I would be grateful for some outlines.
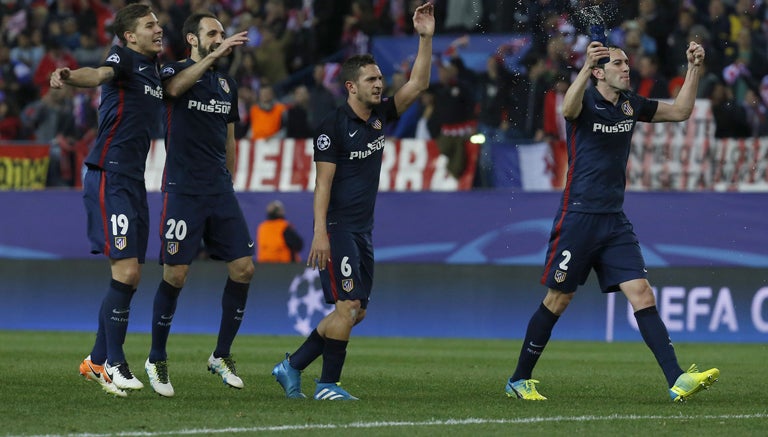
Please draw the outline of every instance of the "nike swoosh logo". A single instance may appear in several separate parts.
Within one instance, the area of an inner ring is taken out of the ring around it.
[[[596,109],[600,110],[604,110],[607,108],[599,106],[596,103],[595,107]]]
[[[248,247],[250,248],[254,247],[254,242],[252,241],[248,243]]]
[[[349,133],[348,134],[350,138],[355,136],[358,131],[357,129],[356,131]]]
[[[543,345],[538,345],[532,342],[529,342],[529,344],[531,347],[538,348],[542,348],[545,346]]]
[[[147,66],[139,66],[138,69],[140,72],[145,70],[145,69],[149,67]]]
[[[113,375],[105,365],[105,373],[110,382],[112,382],[113,378]]]
[[[101,377],[101,373],[96,371],[93,367],[89,361],[88,366],[90,370],[94,375],[96,378],[100,378]]]
[[[238,309],[240,308],[236,309],[236,311],[238,314],[242,314],[246,311],[243,309]]]
[[[126,309],[122,310],[113,309],[112,312],[115,314],[124,314],[129,313],[130,309]]]
[[[173,315],[170,316],[162,315],[161,314],[160,318],[166,320],[171,320],[173,317]]]

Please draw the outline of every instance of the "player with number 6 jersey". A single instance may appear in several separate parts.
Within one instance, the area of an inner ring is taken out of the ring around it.
[[[335,305],[334,310],[323,319],[299,348],[274,367],[272,373],[289,398],[303,398],[300,374],[309,364],[322,355],[323,367],[314,392],[315,400],[358,400],[339,385],[352,328],[364,319],[373,285],[374,254],[372,240],[373,216],[385,141],[384,128],[387,122],[397,119],[429,85],[433,37],[435,24],[433,6],[428,2],[418,7],[413,14],[414,30],[419,34],[419,46],[409,80],[390,98],[383,98],[384,81],[382,73],[371,55],[356,55],[346,60],[341,67],[341,78],[348,94],[346,103],[329,114],[320,125],[314,146],[314,156],[317,171],[314,198],[314,235],[308,259],[308,265],[319,269],[326,301]]]

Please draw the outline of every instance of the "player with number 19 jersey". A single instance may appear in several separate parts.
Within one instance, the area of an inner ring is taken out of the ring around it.
[[[84,191],[84,201],[88,218],[88,232],[92,253],[103,253],[112,259],[138,258],[140,264],[144,262],[149,232],[149,213],[144,182],[145,165],[154,127],[159,126],[162,114],[162,91],[157,60],[127,48],[113,45],[103,65],[114,68],[114,78],[103,84],[99,109],[99,125],[97,139],[85,162],[88,169],[83,179]]]
[[[102,85],[101,102],[99,108],[99,125],[97,139],[85,162],[88,166],[118,173],[143,181],[146,160],[154,127],[159,126],[162,114],[162,101],[163,95],[157,61],[132,50],[113,45],[103,65],[113,67],[115,75],[111,81]]]

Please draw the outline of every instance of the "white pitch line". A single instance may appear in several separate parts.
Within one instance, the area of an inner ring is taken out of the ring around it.
[[[331,429],[359,429],[434,426],[472,425],[479,424],[523,424],[553,422],[587,422],[612,421],[661,420],[728,420],[761,419],[768,418],[768,413],[755,413],[751,414],[687,416],[683,415],[622,415],[618,414],[603,416],[569,416],[535,417],[504,419],[489,419],[477,418],[434,420],[416,422],[412,421],[392,422],[357,422],[345,424],[317,424],[283,425],[256,427],[223,428],[215,429],[187,429],[157,432],[133,432],[129,431],[111,434],[89,433],[56,435],[55,433],[31,437],[149,437],[171,435],[189,435],[235,433],[273,432]]]

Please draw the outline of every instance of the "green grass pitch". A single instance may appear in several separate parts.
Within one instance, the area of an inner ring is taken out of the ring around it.
[[[150,341],[149,335],[129,333],[125,348],[132,370],[148,386],[124,399],[113,398],[79,376],[76,367],[91,348],[93,333],[0,331],[0,435],[166,436],[171,435],[271,435],[398,436],[582,435],[721,436],[765,435],[768,428],[768,378],[764,372],[768,351],[766,344],[676,344],[682,368],[695,361],[701,368],[720,367],[721,379],[709,390],[701,392],[685,404],[674,404],[668,399],[666,383],[652,355],[642,342],[618,343],[551,341],[534,373],[540,392],[550,399],[539,403],[507,398],[502,390],[514,367],[521,340],[419,339],[352,337],[341,384],[351,393],[361,398],[360,402],[324,402],[286,399],[270,373],[274,364],[300,344],[302,337],[239,336],[233,348],[238,370],[246,385],[242,391],[228,388],[206,370],[206,361],[215,343],[215,336],[171,334],[169,345],[169,371],[177,396],[163,399],[150,389],[143,368]],[[311,396],[320,369],[320,359],[303,373],[303,391]]]

